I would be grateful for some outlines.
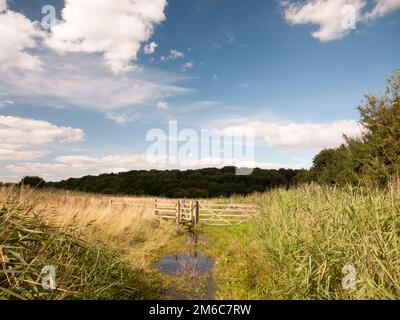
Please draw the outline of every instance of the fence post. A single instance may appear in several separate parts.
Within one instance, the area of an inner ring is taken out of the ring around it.
[[[110,208],[109,206],[110,215],[112,213],[113,201],[111,198],[110,203]]]
[[[196,201],[195,208],[195,223],[196,225],[199,221],[199,201]]]
[[[176,216],[176,224],[180,224],[181,220],[180,222],[181,209],[181,205],[180,200],[177,200]]]
[[[154,210],[153,208],[154,212],[153,211],[155,217],[156,215],[157,217],[157,198],[155,198],[154,201]]]

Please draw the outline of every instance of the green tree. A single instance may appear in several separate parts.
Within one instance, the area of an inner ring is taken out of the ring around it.
[[[361,137],[356,138],[346,137],[346,143],[339,148],[322,150],[314,159],[313,166],[310,171],[310,175],[313,180],[321,183],[338,184],[344,184],[348,183],[366,185],[385,186],[390,180],[399,175],[400,167],[400,70],[397,70],[394,76],[388,77],[386,88],[383,96],[381,97],[371,94],[365,96],[366,99],[364,104],[358,108],[361,117],[360,124],[362,131]]]
[[[44,187],[45,183],[45,180],[39,177],[38,177],[27,176],[23,178],[20,183],[23,185],[29,186],[33,188],[39,188]]]

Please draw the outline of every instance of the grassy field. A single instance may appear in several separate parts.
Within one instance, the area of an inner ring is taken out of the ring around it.
[[[386,191],[322,187],[315,185],[303,186],[289,190],[280,189],[247,197],[233,197],[232,202],[257,203],[261,206],[261,214],[255,221],[239,227],[229,228],[198,226],[204,242],[198,249],[212,256],[215,262],[214,273],[214,296],[218,299],[400,299],[400,190],[397,184],[392,184]],[[186,230],[172,223],[162,222],[153,218],[151,208],[110,207],[110,197],[57,191],[12,190],[3,188],[0,192],[0,299],[147,299],[164,298],[163,293],[168,281],[155,270],[154,265],[158,258],[167,254],[186,251]],[[40,285],[40,272],[43,265],[55,265],[57,272],[57,291],[44,291]],[[356,289],[346,291],[341,284],[345,275],[341,271],[345,265],[352,265],[356,272]],[[123,198],[119,202],[142,203],[151,199]]]
[[[292,190],[276,190],[262,195],[258,195],[245,199],[260,204],[262,209],[261,216],[254,223],[234,229],[208,229],[208,234],[213,237],[215,244],[211,250],[217,259],[216,277],[218,281],[218,289],[217,298],[228,299],[400,299],[400,190],[397,185],[391,185],[387,191],[331,188],[313,185],[300,187]],[[343,290],[342,281],[345,276],[342,272],[345,265],[352,265],[356,271],[356,288],[352,290]]]

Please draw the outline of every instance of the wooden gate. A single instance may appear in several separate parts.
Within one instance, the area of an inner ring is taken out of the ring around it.
[[[259,212],[259,207],[255,205],[237,204],[221,204],[208,202],[200,203],[198,201],[188,200],[180,200],[154,199],[154,214],[161,219],[166,220],[175,220],[177,224],[189,224],[194,225],[198,223],[214,226],[230,226],[239,225],[254,218]]]
[[[233,226],[242,224],[252,219],[259,214],[259,206],[255,205],[243,204],[223,204],[206,202],[200,204],[199,209],[199,221],[204,224],[214,226]]]

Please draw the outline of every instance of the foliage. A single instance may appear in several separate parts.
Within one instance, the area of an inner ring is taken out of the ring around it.
[[[27,176],[22,179],[20,183],[22,185],[28,186],[34,188],[39,188],[44,187],[45,183],[45,180],[39,177],[37,177]]]
[[[336,149],[328,149],[324,150],[314,158],[314,163],[309,175],[309,179],[322,183],[345,185],[346,184],[372,185],[384,187],[393,179],[398,177],[400,169],[400,70],[398,70],[394,76],[388,78],[387,84],[384,95],[380,98],[372,94],[366,95],[366,103],[358,108],[361,116],[360,124],[363,130],[362,134],[360,138],[346,137],[346,144]]]
[[[147,171],[133,171],[116,174],[103,174],[99,176],[88,176],[77,179],[70,179],[56,183],[47,183],[46,186],[56,188],[81,191],[94,193],[113,194],[119,194],[143,196],[159,196],[173,198],[197,198],[228,197],[234,194],[246,195],[256,192],[263,192],[276,187],[288,187],[296,183],[296,175],[301,171],[288,169],[270,170],[255,169],[251,175],[245,176],[236,176],[234,167],[226,167],[221,169],[210,168],[206,169],[182,171],[177,170],[167,171],[159,171],[155,170]]]

